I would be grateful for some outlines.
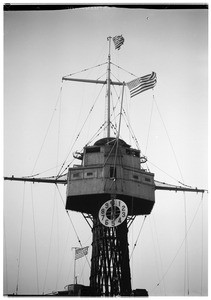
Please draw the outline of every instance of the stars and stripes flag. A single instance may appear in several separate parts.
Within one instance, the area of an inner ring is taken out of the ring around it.
[[[79,259],[88,254],[88,246],[81,248],[76,248],[75,251],[75,260]]]
[[[122,35],[118,36],[113,37],[113,40],[115,47],[116,50],[120,50],[120,48],[123,44],[124,43],[124,39]]]
[[[143,92],[149,89],[153,89],[157,82],[157,77],[155,72],[152,72],[152,73],[138,78],[127,83],[127,85],[130,91],[130,96],[131,98],[137,95],[138,94]]]

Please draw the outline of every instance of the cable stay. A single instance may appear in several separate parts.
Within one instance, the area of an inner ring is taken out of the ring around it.
[[[66,210],[67,215],[70,221],[72,226],[77,238],[78,242],[79,243],[81,248],[83,248],[83,246],[80,239],[75,227],[73,222],[71,218],[68,210]],[[62,196],[60,191],[58,187],[59,186],[56,186],[61,200],[64,206],[65,209],[65,203]],[[86,256],[85,255],[86,259],[87,263],[88,263],[89,267],[91,267],[89,262]]]
[[[198,213],[200,207],[203,203],[203,194],[202,192],[201,199],[201,200],[197,208],[188,228],[185,233],[184,237],[175,254],[166,270],[163,274],[163,275],[159,281],[154,288],[149,292],[151,293],[159,286],[166,276],[171,268],[178,255],[179,254],[182,247],[186,241],[188,235],[193,224]]]
[[[4,247],[3,251],[4,255],[4,263],[5,279],[6,293],[4,294],[8,293],[8,281],[9,283],[8,278],[8,262],[7,245],[6,229],[5,222],[5,218],[4,216],[3,223],[3,236],[4,242],[3,240]]]
[[[138,76],[132,73],[117,65],[111,62],[111,64],[118,68],[131,75],[137,78]]]
[[[34,171],[36,166],[41,153],[44,146],[45,142],[47,138],[48,133],[54,117],[58,103],[59,103],[59,100],[61,100],[61,97],[63,85],[61,85],[59,92],[59,94],[57,98],[56,105],[55,103],[54,109],[51,116],[46,132],[42,143],[37,157],[34,165],[32,171],[32,175]]]
[[[37,239],[35,219],[34,202],[33,192],[32,188],[32,184],[31,187],[31,197],[32,207],[33,223],[34,242],[35,251],[35,255],[36,271],[36,279],[37,291],[39,295],[39,280],[38,273],[39,275],[38,264],[38,258],[37,243]]]
[[[80,136],[83,129],[87,121],[90,116],[90,115],[92,112],[97,101],[98,100],[104,86],[105,85],[103,85],[94,101],[94,102],[91,107],[83,124],[82,125],[82,126],[73,143],[73,145],[72,145],[70,150],[69,151],[67,156],[66,157],[66,158],[63,163],[59,171],[57,176],[60,176],[64,171],[64,170],[62,171],[63,168],[73,148],[76,142],[79,138],[79,136]],[[67,169],[66,167],[65,170]]]
[[[132,256],[136,246],[137,246],[138,240],[140,236],[141,232],[143,228],[143,226],[145,222],[147,216],[145,215],[141,226],[136,240],[133,246],[133,247],[130,258],[130,260],[129,258],[130,261]]]
[[[75,75],[80,73],[85,72],[98,67],[101,66],[108,64],[107,63],[107,62],[100,64],[99,64],[95,66],[88,68],[86,68],[80,71],[63,76],[66,78],[66,77]]]
[[[22,246],[23,230],[23,222],[24,216],[25,200],[25,185],[24,183],[23,194],[22,208],[21,217],[21,224],[20,233],[19,248],[19,252],[17,261],[18,263],[17,277],[16,290],[16,295],[18,294],[19,288],[19,284],[20,270],[21,256],[22,250]]]

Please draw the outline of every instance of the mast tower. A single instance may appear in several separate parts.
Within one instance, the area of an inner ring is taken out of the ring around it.
[[[91,218],[93,222],[92,232],[93,236],[92,243],[91,273],[90,278],[90,286],[96,291],[97,295],[113,296],[117,295],[128,296],[132,294],[128,242],[128,227],[131,223],[135,215],[149,214],[153,208],[154,202],[154,174],[141,169],[140,162],[140,151],[132,148],[124,141],[119,139],[119,134],[115,137],[110,137],[110,85],[113,84],[110,78],[111,66],[111,57],[110,53],[111,37],[108,37],[109,48],[107,70],[107,137],[99,140],[92,146],[85,146],[81,158],[81,166],[76,168],[69,168],[68,175],[66,209],[78,211],[88,214]],[[124,89],[124,83],[120,83]]]
[[[100,84],[107,84],[107,137],[97,141],[91,146],[85,146],[82,152],[77,157],[82,163],[69,168],[67,178],[61,178],[57,176],[48,178],[10,177],[4,177],[5,180],[9,180],[50,183],[57,184],[67,184],[66,197],[66,209],[81,212],[88,219],[92,221],[92,251],[90,281],[90,286],[96,296],[129,296],[132,294],[128,240],[128,230],[135,217],[139,215],[147,215],[151,213],[155,202],[155,190],[164,190],[198,192],[204,193],[205,190],[201,189],[169,185],[164,183],[159,183],[154,180],[154,174],[141,167],[142,159],[139,149],[135,149],[119,138],[121,119],[121,111],[120,117],[118,133],[116,137],[111,137],[110,128],[110,84],[122,86],[122,102],[125,82],[113,82],[110,77],[111,71],[111,59],[110,50],[112,37],[107,38],[109,45],[107,71],[107,77],[106,81],[100,80],[95,80],[71,78],[63,77],[63,80]],[[147,291],[139,289],[134,291],[134,295],[147,296]]]

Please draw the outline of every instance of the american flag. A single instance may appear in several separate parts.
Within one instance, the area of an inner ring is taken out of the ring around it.
[[[124,42],[124,39],[122,35],[118,36],[113,37],[113,41],[115,46],[116,51],[117,49],[118,51],[123,44]]]
[[[75,260],[79,259],[88,254],[88,246],[81,248],[76,248],[75,251]]]
[[[155,72],[152,72],[152,73],[138,78],[127,83],[127,85],[130,91],[130,94],[131,98],[137,95],[138,94],[143,92],[149,89],[153,89],[157,82],[157,77]]]

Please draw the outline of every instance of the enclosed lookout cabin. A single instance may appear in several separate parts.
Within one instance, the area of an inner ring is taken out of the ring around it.
[[[94,146],[85,146],[82,153],[76,153],[75,157],[81,160],[81,164],[73,167],[69,168],[67,182],[67,194],[66,209],[91,214],[95,216],[104,202],[114,198],[122,200],[127,204],[128,210],[128,215],[143,215],[150,214],[154,204],[155,198],[155,193],[154,174],[149,172],[141,167],[141,163],[140,150],[134,149],[124,141],[120,139],[110,137],[101,139],[95,142]]]

